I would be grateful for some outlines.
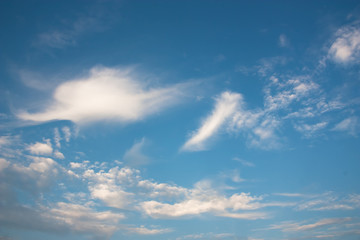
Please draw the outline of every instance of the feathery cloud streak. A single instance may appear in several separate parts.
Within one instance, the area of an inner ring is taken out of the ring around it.
[[[184,145],[182,148],[183,150],[194,151],[204,150],[205,147],[204,144],[212,135],[214,135],[225,122],[227,120],[233,115],[236,110],[242,99],[241,95],[237,93],[228,92],[224,92],[216,99],[215,108],[210,116],[207,117],[200,128],[196,132]]]

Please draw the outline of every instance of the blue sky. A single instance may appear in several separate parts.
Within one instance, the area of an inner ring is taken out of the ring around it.
[[[86,1],[1,1],[0,6],[0,46],[0,240],[43,239],[224,239],[250,240],[295,239],[359,239],[360,235],[360,138],[360,6],[358,1]]]

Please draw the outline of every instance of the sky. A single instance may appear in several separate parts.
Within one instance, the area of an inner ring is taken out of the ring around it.
[[[360,6],[359,1],[214,1],[210,0],[182,1],[108,1],[24,1],[0,1],[0,240],[76,239],[85,240],[152,240],[244,240],[331,239],[354,240],[360,238]]]

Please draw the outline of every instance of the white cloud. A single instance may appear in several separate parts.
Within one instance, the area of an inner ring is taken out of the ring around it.
[[[35,194],[43,191],[49,188],[54,181],[56,181],[62,169],[53,159],[45,157],[28,156],[25,162],[15,161],[13,159],[9,161],[0,157],[0,182],[5,184],[4,186],[10,187],[9,192],[13,191],[13,189],[17,189]],[[4,189],[0,189],[0,193],[1,191]]]
[[[356,136],[357,134],[359,124],[358,123],[358,118],[356,117],[350,117],[346,119],[345,119],[337,124],[335,126],[332,130],[335,131],[342,131],[347,132],[352,135]]]
[[[35,142],[37,143],[28,146],[27,149],[30,153],[38,155],[51,155],[53,151],[52,145],[51,144],[50,139],[45,139],[45,143]]]
[[[149,162],[150,158],[143,154],[143,148],[145,147],[146,143],[147,142],[145,138],[142,138],[141,141],[135,143],[130,149],[126,151],[123,157],[124,161],[130,166],[138,166],[147,164]]]
[[[236,193],[228,196],[221,191],[228,189],[212,187],[212,181],[204,180],[196,183],[194,188],[186,188],[166,183],[158,183],[152,180],[141,178],[139,170],[133,169],[126,167],[121,168],[115,167],[107,171],[101,170],[97,172],[91,169],[85,170],[81,177],[88,182],[88,187],[91,198],[100,200],[107,206],[122,209],[138,211],[153,218],[172,218],[191,217],[206,214],[210,214],[221,217],[244,219],[261,219],[270,217],[267,213],[259,210],[268,207],[284,207],[293,206],[293,203],[286,203],[272,202],[262,203],[263,197],[258,197],[252,196],[248,193]],[[236,173],[230,176],[231,179],[238,182],[243,180]]]
[[[186,142],[182,148],[183,150],[192,151],[197,151],[205,149],[205,142],[216,133],[217,133],[219,129],[235,112],[239,105],[242,100],[242,96],[237,93],[227,92],[223,92],[220,96],[216,98],[216,102],[215,107],[211,115],[206,118],[202,125],[187,142]]]
[[[103,120],[110,120],[124,122],[138,121],[178,102],[184,88],[184,84],[180,84],[169,87],[157,88],[152,88],[144,83],[137,81],[135,77],[131,75],[131,71],[118,68],[111,68],[97,67],[91,69],[89,75],[83,78],[68,81],[61,84],[55,89],[52,104],[42,111],[37,113],[20,112],[18,115],[21,119],[41,122],[53,120],[70,120],[79,123],[91,122]]]
[[[55,180],[59,172],[59,166],[54,160],[50,158],[40,157],[29,157],[32,161],[27,167],[21,164],[15,163],[11,165],[10,171],[15,173],[15,175],[19,175],[17,180],[15,180],[21,184],[24,184],[25,187],[32,183],[30,182],[35,182],[36,186],[35,191],[37,187],[38,188],[43,188],[49,186],[52,181]]]
[[[279,37],[279,46],[282,47],[288,47],[289,45],[289,41],[285,34],[281,34]]]
[[[135,233],[141,235],[157,235],[172,232],[173,230],[174,229],[167,228],[163,229],[155,228],[149,229],[151,228],[147,228],[144,226],[139,226],[141,227],[131,228],[127,228],[128,231],[132,233]]]
[[[53,219],[67,226],[73,231],[80,233],[89,234],[104,238],[109,238],[115,231],[119,229],[118,225],[118,221],[126,217],[121,213],[116,213],[109,211],[96,211],[86,206],[75,204],[70,203],[58,202],[55,206],[47,211],[44,215],[51,220]]]
[[[321,122],[319,123],[313,124],[311,125],[307,124],[295,125],[294,128],[298,131],[302,133],[305,137],[311,137],[317,132],[320,130],[325,128],[328,124],[327,122]]]
[[[10,204],[4,207],[0,204],[0,222],[2,226],[10,226],[16,229],[17,228],[31,230],[36,230],[44,232],[49,232],[59,234],[75,233],[82,234],[93,238],[91,239],[109,239],[112,234],[119,229],[118,221],[124,218],[124,215],[120,213],[113,213],[109,211],[97,211],[94,209],[87,206],[79,205],[70,203],[58,202],[49,207],[50,206],[38,205],[33,208],[19,204]]]
[[[62,152],[61,154],[61,152],[57,150],[53,152],[55,153],[53,154],[55,158],[60,159],[64,159],[65,158],[63,154]]]
[[[151,180],[141,179],[139,170],[126,167],[122,168],[116,167],[111,169],[107,172],[103,171],[96,172],[90,169],[86,170],[83,175],[84,178],[88,180],[90,194],[93,199],[98,199],[104,202],[108,206],[109,206],[121,209],[129,209],[134,207],[138,202],[148,198],[155,199],[168,199],[166,200],[176,199],[185,195],[188,190],[184,188],[164,183],[157,183]]]
[[[106,172],[101,171],[97,172],[91,169],[86,170],[83,175],[84,178],[88,179],[89,183],[89,190],[92,198],[101,200],[108,206],[123,209],[128,208],[133,201],[133,193],[126,192],[125,188],[128,186],[133,186],[138,181],[136,180],[140,178],[139,173],[137,170],[129,168],[121,168],[115,167]]]
[[[190,190],[189,194],[181,201],[173,204],[160,202],[154,200],[142,202],[140,205],[144,213],[154,218],[175,218],[187,216],[193,216],[207,213],[211,213],[217,216],[229,217],[232,218],[255,219],[263,218],[267,217],[267,214],[262,212],[256,212],[248,211],[258,209],[262,207],[259,201],[263,198],[259,197],[253,197],[246,193],[234,194],[229,197],[224,196],[211,187],[207,181],[197,182],[194,188]],[[239,211],[245,211],[247,212],[237,212]]]
[[[328,52],[329,58],[336,62],[346,64],[352,62],[359,62],[360,52],[360,30],[358,25],[354,24],[355,25],[351,25],[345,26],[339,29],[335,34],[336,38],[332,44]]]
[[[138,187],[143,191],[145,195],[151,198],[158,198],[173,199],[177,199],[180,197],[184,196],[189,193],[188,189],[174,185],[172,185],[164,183],[157,183],[153,181],[148,180],[144,179],[146,180],[139,180],[137,184],[137,188]]]
[[[205,119],[202,125],[183,146],[181,150],[194,151],[205,150],[209,142],[224,125],[229,133],[241,133],[246,139],[247,144],[252,147],[257,147],[265,149],[270,149],[282,147],[282,139],[279,135],[279,130],[287,119],[303,118],[312,117],[308,113],[306,117],[300,112],[294,112],[293,109],[300,106],[308,112],[316,108],[316,114],[320,115],[325,112],[341,108],[339,105],[333,102],[327,103],[324,99],[320,98],[321,102],[311,97],[311,94],[316,91],[320,92],[319,85],[312,81],[308,75],[282,79],[274,76],[270,77],[269,82],[264,88],[264,108],[246,109],[246,104],[241,94],[230,92],[223,92],[220,96],[216,98],[214,109],[210,115]],[[327,125],[323,122],[315,125],[310,125],[306,123],[296,124],[295,127],[304,134],[309,136],[317,130],[323,128]]]
[[[310,94],[310,93],[319,88],[319,86],[315,83],[309,79],[309,76],[300,76],[293,78],[284,82],[276,82],[271,84],[265,88],[265,105],[266,111],[273,111],[282,109],[286,109],[288,106],[294,102],[298,102],[299,101]]]
[[[87,165],[88,161],[87,163],[86,161],[81,163],[77,162],[70,162],[70,167],[73,169],[82,168],[80,169],[85,169]]]

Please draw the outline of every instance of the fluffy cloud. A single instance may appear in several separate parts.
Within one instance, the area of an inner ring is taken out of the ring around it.
[[[20,188],[28,190],[32,192],[37,192],[42,189],[48,188],[58,175],[61,169],[57,162],[50,158],[40,157],[29,157],[30,164],[26,166],[26,165],[19,163],[15,163],[7,164],[7,168],[3,171],[4,173],[4,181]]]
[[[336,62],[346,64],[352,62],[359,62],[360,52],[360,32],[358,23],[352,25],[344,26],[338,30],[335,34],[336,38],[332,44],[328,52],[329,58]]]
[[[119,229],[118,221],[124,218],[124,215],[120,213],[115,213],[108,211],[97,211],[91,207],[75,204],[62,202],[58,202],[52,206],[39,205],[33,208],[19,204],[11,204],[4,206],[0,203],[0,222],[2,226],[10,226],[13,228],[17,228],[33,230],[37,230],[64,234],[72,232],[90,236],[96,239],[109,239],[114,232]]]
[[[289,203],[276,203],[274,202],[262,203],[262,197],[256,197],[252,196],[248,193],[236,193],[228,196],[212,186],[211,180],[204,180],[195,184],[194,188],[186,188],[174,185],[175,184],[160,183],[147,179],[142,179],[138,170],[125,167],[123,168],[115,167],[106,171],[102,170],[97,172],[91,169],[85,170],[82,176],[88,181],[90,194],[92,198],[101,200],[106,206],[123,209],[139,211],[153,218],[178,218],[180,217],[201,215],[206,213],[222,217],[244,219],[258,219],[267,218],[269,214],[256,210],[271,206],[279,206],[277,207],[289,206]],[[233,181],[238,182],[239,178],[238,175]]]
[[[124,218],[124,214],[108,211],[99,211],[93,207],[92,203],[86,202],[83,204],[59,202],[53,203],[47,199],[43,202],[44,193],[51,190],[53,185],[66,170],[51,158],[34,156],[25,156],[20,153],[22,160],[14,159],[10,161],[0,157],[0,225],[23,229],[34,230],[57,233],[72,233],[84,234],[99,239],[108,239],[115,231],[119,229],[118,221]],[[26,205],[21,202],[22,198],[18,197],[18,193],[25,194],[26,198]],[[68,201],[74,201],[74,196],[72,199],[68,196]],[[30,204],[33,200],[36,204]]]
[[[184,85],[177,85],[169,87],[157,88],[152,88],[144,83],[136,80],[129,70],[114,68],[97,67],[90,70],[89,75],[83,78],[68,81],[61,84],[55,89],[52,104],[42,111],[37,113],[22,112],[17,115],[22,119],[40,122],[54,120],[70,120],[77,123],[81,123],[105,120],[111,120],[125,122],[138,121],[149,115],[156,113],[174,104],[179,101]]]
[[[62,159],[64,159],[65,158],[63,154],[62,152],[61,154],[61,152],[57,150],[53,152],[55,153],[53,154],[55,158]]]
[[[37,143],[28,146],[27,149],[30,153],[38,155],[51,155],[53,151],[52,145],[51,144],[50,139],[45,139],[45,143],[35,142]]]
[[[267,214],[260,212],[238,212],[239,210],[246,211],[261,208],[261,204],[258,202],[263,198],[259,197],[253,197],[246,193],[234,194],[229,197],[224,196],[211,187],[208,181],[196,183],[195,188],[191,189],[184,199],[182,201],[172,204],[159,202],[154,200],[142,202],[140,205],[143,211],[148,215],[154,218],[173,218],[198,215],[205,213],[210,213],[219,216],[234,218],[254,219],[265,218]]]

